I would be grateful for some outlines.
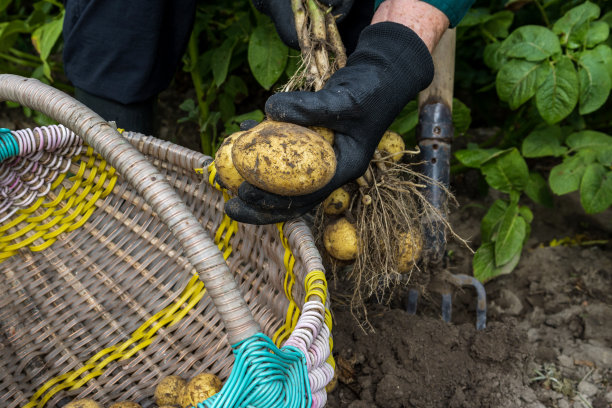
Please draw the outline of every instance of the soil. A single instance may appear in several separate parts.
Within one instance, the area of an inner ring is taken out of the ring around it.
[[[612,408],[612,249],[609,225],[612,221],[612,211],[596,217],[584,216],[575,197],[557,198],[555,210],[532,205],[535,215],[532,233],[518,267],[509,275],[499,277],[485,284],[488,300],[488,321],[485,331],[475,329],[475,293],[470,289],[456,292],[453,297],[453,324],[442,322],[438,294],[426,293],[415,316],[404,311],[401,293],[390,306],[370,306],[369,320],[376,332],[364,333],[341,300],[334,302],[334,347],[339,369],[339,384],[329,396],[328,407],[398,407],[501,407]],[[459,235],[468,239],[475,249],[479,243],[479,222],[495,196],[471,197],[459,191],[460,206],[451,214],[451,224]],[[459,244],[450,243],[452,273],[471,274],[471,252]],[[573,246],[550,246],[551,240],[572,237],[584,244]],[[333,290],[340,296],[343,285],[337,284]],[[453,184],[455,190],[460,190],[462,185]],[[455,178],[454,183],[464,182]]]
[[[332,408],[401,407],[438,408],[497,407],[612,408],[612,226],[612,211],[587,218],[574,196],[556,198],[555,210],[528,203],[535,213],[531,236],[517,268],[509,275],[496,278],[485,285],[488,298],[488,322],[485,330],[477,331],[475,327],[475,296],[472,290],[457,291],[453,297],[453,317],[451,325],[440,320],[439,295],[427,293],[421,298],[416,316],[404,311],[401,292],[390,305],[370,305],[369,318],[374,333],[365,333],[352,316],[343,295],[349,293],[345,282],[331,280],[334,320],[334,352],[338,366],[338,385],[329,395],[328,406]],[[468,173],[455,177],[452,183],[460,204],[451,214],[452,227],[476,249],[479,244],[479,223],[489,205],[496,197],[492,194],[482,195],[476,187],[478,175]],[[159,136],[194,149],[198,149],[197,125],[190,123],[178,124],[177,120],[185,114],[177,108],[190,91],[186,86],[184,92],[167,92],[161,95]],[[457,243],[449,243],[451,273],[471,274],[471,252]],[[21,128],[34,125],[19,109],[7,109],[3,105],[0,109],[0,127]],[[573,245],[550,246],[550,241],[573,237]]]

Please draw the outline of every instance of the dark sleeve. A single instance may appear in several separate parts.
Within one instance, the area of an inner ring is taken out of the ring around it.
[[[454,27],[460,22],[474,2],[474,0],[422,0],[425,2],[439,9],[449,18],[450,22],[450,27]],[[385,0],[376,0],[375,7],[376,9]]]
[[[186,47],[194,21],[196,0],[67,0],[63,32],[64,40],[64,69],[69,80],[76,86],[92,94],[127,104],[142,101],[150,98],[167,88],[175,73]]]

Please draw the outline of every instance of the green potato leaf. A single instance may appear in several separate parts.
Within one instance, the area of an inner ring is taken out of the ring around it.
[[[588,23],[598,18],[600,14],[600,10],[599,6],[587,0],[585,3],[571,9],[553,25],[553,32],[561,37],[561,44],[565,45],[573,41],[578,44],[582,44],[581,37],[585,35],[588,29]]]
[[[516,148],[512,148],[502,154],[493,157],[482,164],[481,170],[484,175],[487,182],[490,186],[500,191],[508,193],[512,191],[523,191],[528,183],[529,177],[529,173],[527,165],[524,159]]]
[[[519,215],[518,204],[510,204],[506,210],[500,222],[498,234],[495,240],[495,266],[499,267],[511,261],[514,256],[522,250],[523,243],[525,239],[527,230],[526,227],[527,224],[525,219]]]
[[[279,79],[285,68],[288,56],[288,48],[279,37],[275,29],[273,24],[262,24],[255,28],[250,37],[249,41],[247,57],[252,74],[262,87],[269,90],[275,82]]]
[[[515,30],[503,41],[500,51],[508,57],[524,59],[528,61],[541,61],[554,55],[561,53],[561,49],[558,36],[547,28],[542,26],[530,25],[526,25],[520,27]]]
[[[533,158],[549,156],[557,157],[563,155],[568,149],[561,145],[561,128],[557,125],[534,130],[523,140],[522,147],[522,153],[524,157]]]
[[[513,59],[502,66],[497,75],[496,80],[496,86],[497,92],[501,100],[508,102],[511,109],[516,109],[535,95],[537,91],[538,73],[539,63],[516,59]]]
[[[592,214],[602,212],[612,205],[612,171],[597,163],[593,163],[585,169],[580,185],[580,194],[581,204],[587,213]]]
[[[553,124],[559,122],[570,114],[578,102],[579,94],[579,85],[578,76],[572,61],[567,56],[563,56],[558,60],[550,64],[550,69],[536,92],[536,105],[540,114],[548,124]]]

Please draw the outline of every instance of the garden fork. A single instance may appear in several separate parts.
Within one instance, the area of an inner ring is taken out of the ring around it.
[[[430,86],[419,94],[419,123],[417,129],[417,140],[421,152],[422,174],[431,180],[422,190],[429,203],[447,218],[447,196],[444,188],[448,189],[450,180],[450,167],[451,145],[454,131],[452,121],[452,109],[455,57],[456,29],[447,29],[433,53],[435,76]],[[445,255],[446,251],[446,232],[441,220],[433,221],[427,220],[425,227],[424,248],[427,248],[425,267],[433,274],[427,288],[442,295],[442,319],[450,323],[452,311],[452,294],[454,289],[468,285],[473,286],[477,294],[477,321],[476,326],[478,330],[484,329],[486,325],[486,293],[483,285],[472,276],[451,274],[447,271]],[[409,313],[415,314],[420,290],[413,288],[409,290],[406,308]]]

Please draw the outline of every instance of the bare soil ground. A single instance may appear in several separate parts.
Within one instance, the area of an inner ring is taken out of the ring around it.
[[[434,293],[421,304],[416,316],[406,313],[399,298],[388,307],[372,306],[370,318],[376,333],[366,334],[355,323],[347,306],[335,304],[334,346],[339,366],[339,386],[330,394],[329,407],[441,407],[459,408],[478,407],[506,407],[603,408],[612,407],[612,248],[610,241],[611,212],[589,219],[571,197],[558,199],[556,210],[536,206],[533,231],[518,267],[512,274],[500,277],[486,284],[489,310],[487,328],[479,333],[475,328],[475,295],[471,289],[455,293],[453,324],[445,324],[440,317],[439,300]],[[460,204],[451,217],[453,227],[476,247],[479,241],[479,221],[493,197],[477,198],[459,195]],[[464,247],[450,243],[452,273],[471,273],[471,255]],[[574,237],[597,244],[574,246],[549,246],[552,239]]]

